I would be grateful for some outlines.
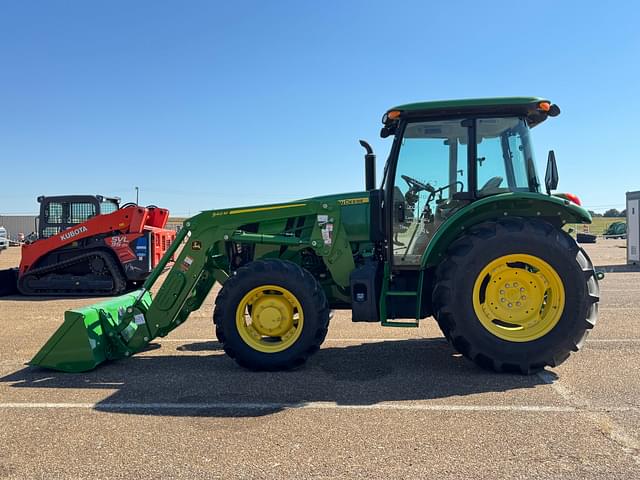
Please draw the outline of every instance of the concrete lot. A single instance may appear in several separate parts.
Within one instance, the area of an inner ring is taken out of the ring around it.
[[[600,318],[584,349],[558,368],[529,377],[486,373],[457,355],[442,338],[434,322],[426,319],[418,329],[395,329],[351,323],[348,314],[336,314],[323,349],[300,371],[267,374],[246,372],[221,353],[212,329],[213,295],[204,308],[153,349],[128,360],[109,364],[87,374],[64,374],[24,366],[62,321],[64,309],[92,303],[91,299],[30,300],[14,297],[0,300],[0,478],[425,478],[640,478],[640,273],[612,272],[601,283]],[[609,240],[587,247],[596,265],[616,266],[625,262],[624,241]],[[0,269],[18,264],[18,248],[0,253]]]

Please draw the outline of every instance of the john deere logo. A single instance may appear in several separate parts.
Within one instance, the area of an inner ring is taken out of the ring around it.
[[[83,226],[82,226],[67,232],[61,235],[60,238],[63,241],[67,240],[88,231],[87,227]]]
[[[356,198],[344,199],[338,200],[338,203],[342,206],[360,204],[368,203],[370,198],[366,197],[361,197],[363,198]]]

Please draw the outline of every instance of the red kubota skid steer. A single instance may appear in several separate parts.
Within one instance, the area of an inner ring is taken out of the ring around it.
[[[154,206],[142,207],[132,203],[120,206],[118,198],[83,195],[65,196],[39,197],[40,211],[37,233],[31,234],[22,246],[22,256],[19,268],[0,271],[0,295],[10,295],[19,292],[24,295],[51,295],[74,296],[118,295],[144,281],[162,257],[175,237],[176,231],[165,229],[170,211]]]

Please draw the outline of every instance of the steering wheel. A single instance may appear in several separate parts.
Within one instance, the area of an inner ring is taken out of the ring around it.
[[[417,190],[415,191],[425,190],[428,192],[432,193],[436,190],[428,183],[425,184],[413,178],[406,175],[401,175],[401,177],[408,185],[412,189]]]
[[[484,184],[480,190],[480,192],[489,191],[493,190],[498,188],[503,181],[503,177],[497,176],[491,178]]]

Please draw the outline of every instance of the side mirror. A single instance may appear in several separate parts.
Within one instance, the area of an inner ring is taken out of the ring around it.
[[[549,150],[548,158],[545,176],[545,185],[547,194],[550,194],[551,190],[555,190],[557,187],[559,179],[556,160],[554,150]]]
[[[386,125],[381,129],[380,133],[380,137],[382,138],[386,138],[396,133],[397,125],[397,123],[390,123],[392,124]]]

